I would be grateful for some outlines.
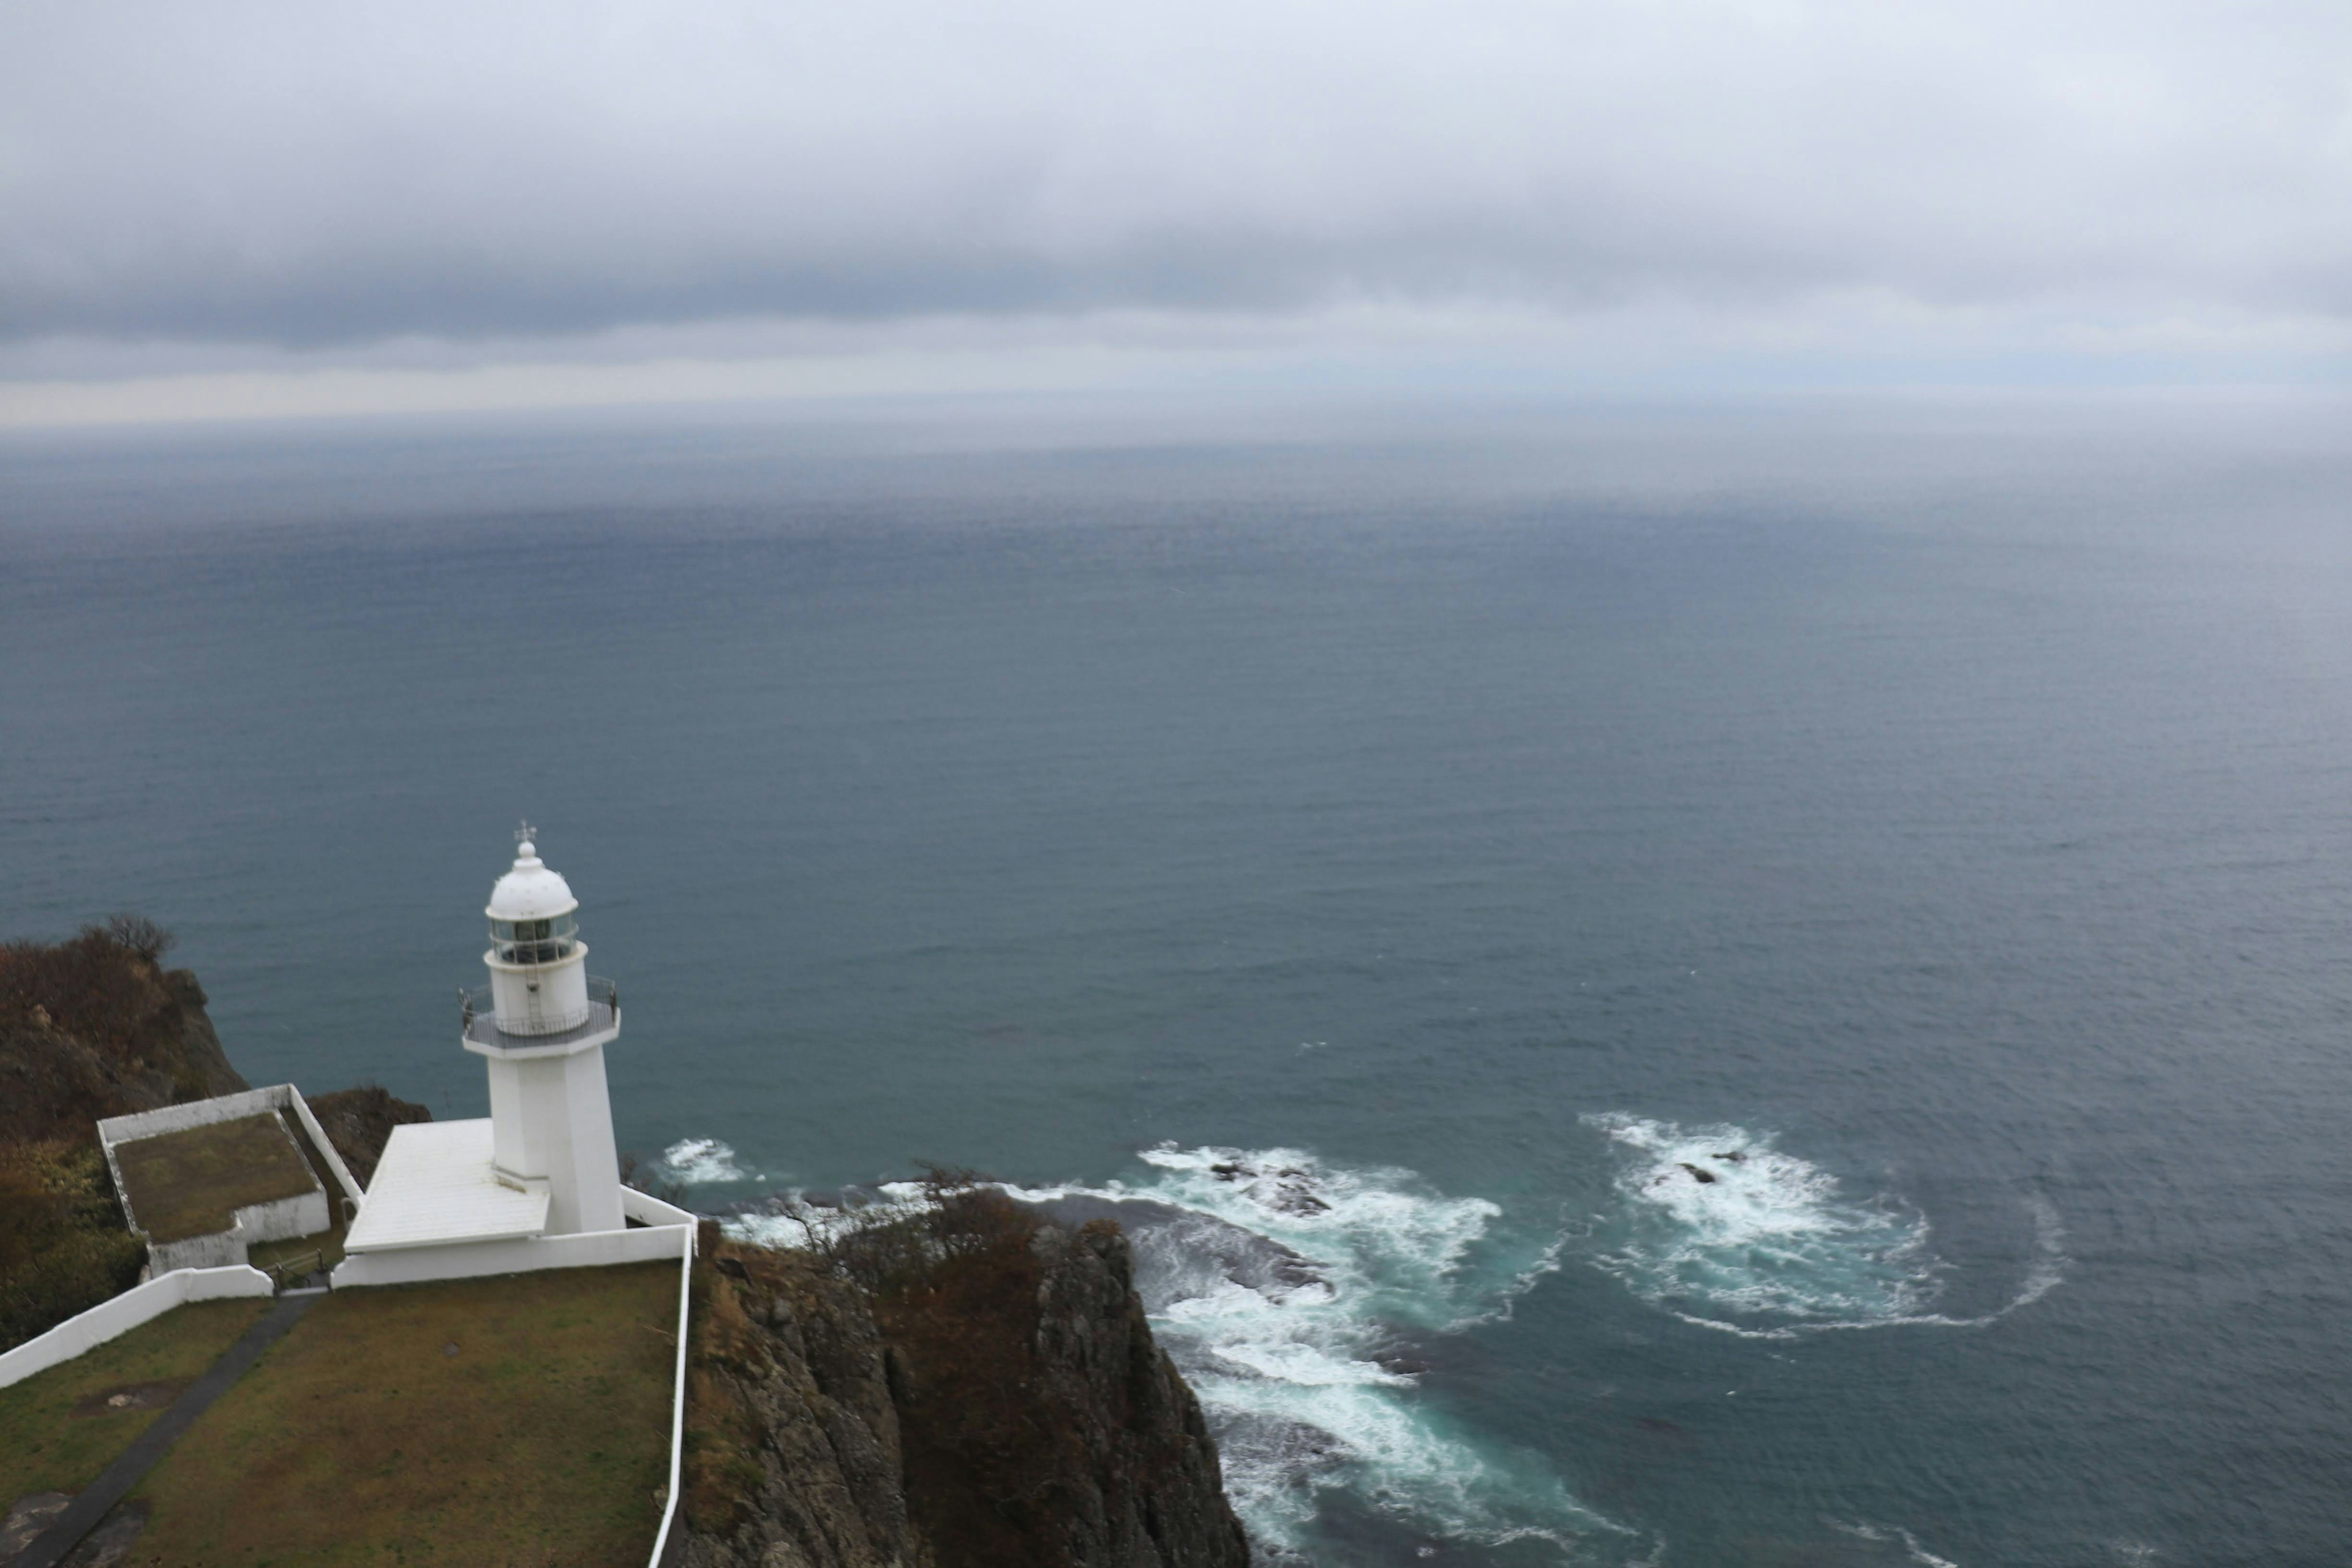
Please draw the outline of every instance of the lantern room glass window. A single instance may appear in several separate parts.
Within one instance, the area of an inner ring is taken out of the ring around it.
[[[519,964],[550,963],[571,955],[576,943],[577,921],[572,914],[553,918],[527,921],[490,921],[490,934],[494,953],[499,962]]]

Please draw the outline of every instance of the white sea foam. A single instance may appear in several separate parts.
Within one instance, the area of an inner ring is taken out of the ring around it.
[[[1023,1200],[1088,1213],[1109,1206],[1134,1238],[1139,1285],[1159,1335],[1181,1364],[1217,1430],[1228,1491],[1267,1559],[1298,1562],[1325,1491],[1339,1489],[1416,1532],[1464,1543],[1548,1542],[1561,1560],[1621,1559],[1642,1543],[1577,1500],[1538,1459],[1498,1449],[1454,1428],[1422,1393],[1412,1344],[1507,1312],[1509,1301],[1558,1265],[1557,1240],[1520,1258],[1491,1257],[1500,1208],[1487,1200],[1439,1195],[1408,1170],[1332,1166],[1300,1150],[1166,1147],[1142,1153],[1154,1176],[1142,1184],[1006,1190]]]
[[[1803,1333],[1911,1325],[1981,1328],[2043,1297],[2064,1279],[2063,1232],[2055,1207],[2036,1193],[2024,1200],[2034,1228],[2034,1249],[2018,1292],[1998,1311],[1960,1318],[1927,1310],[1942,1289],[1947,1267],[1930,1250],[1927,1216],[1895,1194],[1853,1196],[1828,1172],[1776,1146],[1775,1137],[1727,1124],[1695,1127],[1614,1113],[1583,1119],[1607,1135],[1623,1158],[1613,1184],[1616,1208],[1595,1223],[1591,1260],[1642,1299],[1692,1324],[1750,1338],[1786,1339]]]
[[[1876,1544],[1899,1543],[1905,1551],[1908,1562],[1917,1568],[1959,1568],[1958,1564],[1925,1548],[1911,1531],[1900,1527],[1879,1526],[1867,1523],[1831,1521],[1832,1527],[1853,1538]]]
[[[735,1151],[724,1142],[709,1138],[687,1138],[673,1144],[663,1153],[661,1164],[671,1179],[687,1185],[695,1185],[735,1183],[755,1178],[737,1166]]]

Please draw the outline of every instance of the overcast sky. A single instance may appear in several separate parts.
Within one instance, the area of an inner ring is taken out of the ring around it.
[[[1654,375],[1958,379],[2341,379],[2352,347],[2352,4],[2115,0],[1413,0],[969,1],[205,5],[9,0],[0,6],[0,418],[236,409],[270,386],[449,403],[1045,381],[1280,367],[1282,374],[1528,377],[1587,385]]]

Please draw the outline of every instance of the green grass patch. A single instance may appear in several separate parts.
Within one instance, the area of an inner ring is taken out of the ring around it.
[[[140,1492],[152,1510],[139,1549],[182,1567],[402,1563],[473,1568],[637,1568],[650,1552],[667,1474],[678,1279],[675,1262],[341,1291],[321,1300],[177,1445]]]
[[[166,1243],[223,1231],[231,1227],[236,1208],[308,1194],[319,1184],[277,1112],[271,1112],[116,1144],[113,1156],[121,1174],[131,1215],[152,1241]]]
[[[0,1509],[26,1493],[48,1490],[75,1491],[89,1484],[159,1414],[153,1385],[180,1384],[197,1376],[268,1310],[269,1300],[249,1299],[192,1303],[180,1307],[77,1358],[0,1390]],[[108,1394],[137,1390],[120,1405],[108,1404]]]

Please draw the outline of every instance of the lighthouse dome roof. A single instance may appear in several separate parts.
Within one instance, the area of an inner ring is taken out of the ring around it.
[[[538,858],[534,844],[526,839],[519,845],[519,852],[511,868],[495,883],[486,914],[495,920],[539,919],[569,913],[579,907],[564,877],[550,868]]]

